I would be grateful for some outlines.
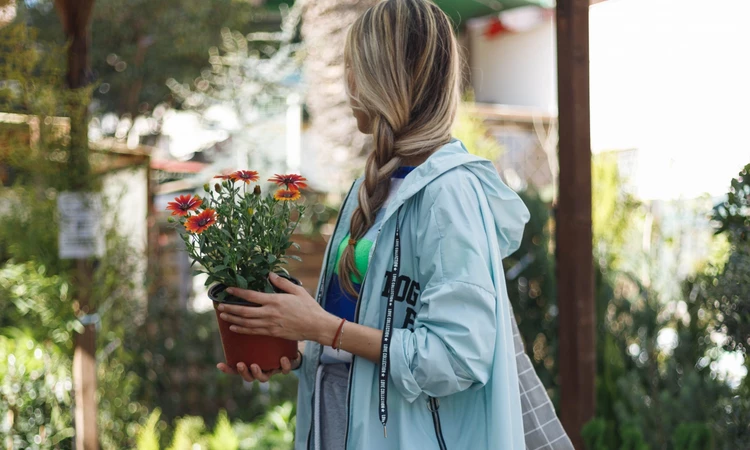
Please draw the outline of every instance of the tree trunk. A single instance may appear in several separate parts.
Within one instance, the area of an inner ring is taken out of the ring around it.
[[[311,131],[316,143],[318,166],[321,171],[321,179],[327,181],[330,192],[340,192],[347,188],[353,176],[353,170],[361,165],[361,158],[366,139],[364,135],[358,131],[356,123],[349,106],[344,83],[344,64],[343,57],[345,41],[350,25],[368,8],[378,2],[377,0],[306,0],[303,11],[302,26],[302,34],[307,50],[304,69],[308,89],[306,104],[310,115]]]

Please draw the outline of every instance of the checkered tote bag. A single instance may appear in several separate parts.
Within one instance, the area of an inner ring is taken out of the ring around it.
[[[564,430],[544,387],[534,369],[531,361],[524,349],[524,345],[514,316],[511,314],[515,350],[523,417],[526,450],[574,450],[572,443]]]

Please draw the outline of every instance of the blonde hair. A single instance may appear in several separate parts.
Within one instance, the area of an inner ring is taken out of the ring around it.
[[[355,265],[354,246],[373,224],[376,215],[388,196],[393,172],[405,161],[425,158],[449,141],[459,99],[460,68],[458,48],[450,20],[433,2],[425,0],[386,0],[372,7],[356,20],[349,31],[345,48],[345,61],[355,89],[349,93],[354,108],[360,110],[369,118],[372,129],[374,149],[367,158],[364,181],[358,192],[359,204],[352,216],[350,226],[350,240],[342,255],[339,268],[341,286],[350,294],[357,295],[350,276],[362,277]]]

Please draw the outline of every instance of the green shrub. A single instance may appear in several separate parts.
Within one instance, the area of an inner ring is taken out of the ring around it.
[[[225,411],[221,411],[212,435],[208,439],[208,444],[209,450],[237,450],[239,447],[239,439],[235,433]]]
[[[691,423],[683,423],[679,425],[675,431],[672,441],[675,450],[711,450],[715,449],[713,435],[711,430],[707,424],[693,422]]]
[[[606,436],[607,432],[607,426],[606,421],[602,418],[595,418],[587,423],[582,430],[581,434],[583,438],[586,450],[607,450],[612,448],[607,442]]]
[[[159,441],[159,434],[158,427],[161,411],[157,408],[149,415],[148,419],[144,425],[142,425],[138,431],[136,438],[136,446],[137,450],[160,450]]]

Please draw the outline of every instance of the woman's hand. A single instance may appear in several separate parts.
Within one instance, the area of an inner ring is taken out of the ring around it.
[[[221,319],[231,323],[230,330],[243,334],[264,335],[299,341],[312,340],[326,345],[330,345],[338,327],[340,319],[324,310],[308,293],[305,289],[271,272],[269,278],[272,284],[286,293],[264,293],[236,288],[227,288],[227,293],[260,305],[259,307],[223,304],[218,306]]]
[[[261,382],[267,382],[271,376],[281,373],[284,374],[288,374],[292,370],[296,369],[300,366],[302,358],[302,354],[298,352],[298,356],[294,361],[290,361],[288,357],[282,357],[280,361],[281,369],[275,369],[264,373],[257,364],[252,364],[249,370],[243,362],[237,364],[237,368],[235,369],[224,363],[217,364],[217,368],[224,373],[229,374],[239,374],[245,381],[250,382],[257,380]]]

